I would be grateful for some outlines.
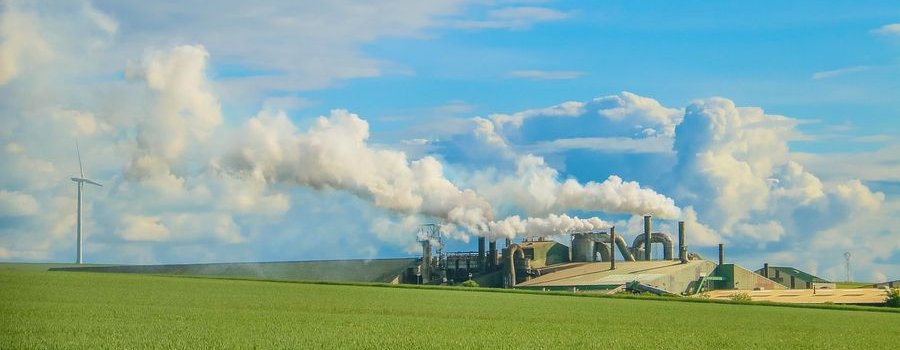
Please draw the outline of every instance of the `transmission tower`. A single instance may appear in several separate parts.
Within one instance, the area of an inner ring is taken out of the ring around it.
[[[846,282],[850,282],[851,280],[851,268],[850,266],[851,254],[848,250],[844,254],[845,261],[846,277]]]

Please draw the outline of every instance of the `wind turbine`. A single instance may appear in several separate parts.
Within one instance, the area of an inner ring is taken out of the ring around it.
[[[82,189],[84,184],[86,183],[102,187],[102,185],[92,180],[85,178],[79,148],[76,140],[76,153],[78,158],[80,173],[80,177],[71,177],[71,180],[77,184],[77,224],[76,228],[77,236],[77,254],[75,264],[83,264],[82,255],[82,246],[83,242],[81,226],[82,227],[81,211],[82,205]]]

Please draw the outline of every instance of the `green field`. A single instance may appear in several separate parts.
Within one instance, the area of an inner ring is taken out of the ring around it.
[[[700,349],[717,348],[893,348],[900,337],[900,313],[796,308],[770,306],[679,302],[453,290],[294,283],[108,273],[50,272],[0,263],[0,348],[24,349],[37,348],[105,349],[148,348],[529,348],[624,348],[645,349],[668,348]]]
[[[869,288],[874,284],[870,282],[836,282],[836,288],[841,289],[846,289],[865,288]]]

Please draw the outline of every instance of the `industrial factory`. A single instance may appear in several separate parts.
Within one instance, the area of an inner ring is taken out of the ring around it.
[[[528,238],[516,243],[508,239],[500,250],[496,241],[487,242],[483,236],[478,239],[478,250],[469,252],[444,252],[440,229],[435,225],[424,225],[420,234],[423,253],[421,262],[407,270],[402,279],[402,283],[433,284],[450,284],[471,279],[484,286],[535,290],[610,293],[627,290],[670,295],[689,295],[716,289],[774,290],[787,288],[770,279],[736,265],[724,263],[724,246],[720,245],[718,262],[706,260],[694,253],[688,252],[684,221],[678,223],[677,242],[677,257],[675,253],[675,240],[672,234],[653,230],[652,217],[644,216],[644,231],[634,236],[629,246],[623,233],[617,233],[615,227],[605,231],[570,232],[571,246],[541,237]],[[662,260],[654,260],[652,252],[654,248],[662,249]]]
[[[56,268],[51,270],[142,273],[228,277],[248,277],[283,280],[386,283],[394,284],[455,285],[471,280],[484,287],[600,294],[627,293],[647,293],[672,296],[700,296],[713,299],[732,299],[737,294],[744,294],[752,300],[797,303],[883,304],[886,290],[882,287],[851,289],[837,289],[835,284],[792,267],[764,265],[755,272],[725,261],[725,246],[719,245],[717,261],[708,260],[688,250],[688,233],[683,222],[678,222],[676,234],[653,230],[652,216],[644,216],[643,231],[630,236],[611,227],[605,231],[569,232],[569,245],[543,237],[526,238],[517,242],[507,239],[498,246],[498,241],[479,237],[476,251],[446,252],[441,226],[436,224],[421,225],[418,234],[422,249],[422,257],[415,258],[315,261],[124,266],[89,266]]]

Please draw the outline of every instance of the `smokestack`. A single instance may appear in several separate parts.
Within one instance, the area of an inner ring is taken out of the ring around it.
[[[724,263],[724,244],[719,243],[721,244],[718,245],[719,261],[719,265],[723,265]]]
[[[768,273],[769,265],[768,263],[764,263],[763,271],[762,275],[767,278],[769,277]]]
[[[485,244],[485,237],[478,237],[478,267],[481,272],[487,272],[486,267]]]
[[[426,240],[421,241],[423,250],[423,255],[421,269],[421,276],[422,284],[427,284],[430,278],[431,264],[432,257],[431,256],[431,241],[428,239],[424,239]]]
[[[610,228],[610,270],[615,270],[616,268],[615,264],[616,262],[615,252],[616,244],[616,237],[615,226],[614,226]]]
[[[682,264],[688,263],[687,255],[687,251],[685,231],[685,225],[684,221],[679,221],[678,224],[679,249],[679,259]]]
[[[650,215],[645,215],[644,218],[644,261],[651,261],[651,238],[652,224]]]
[[[489,244],[489,250],[488,263],[489,271],[493,271],[496,269],[498,256],[496,240],[492,240]]]

